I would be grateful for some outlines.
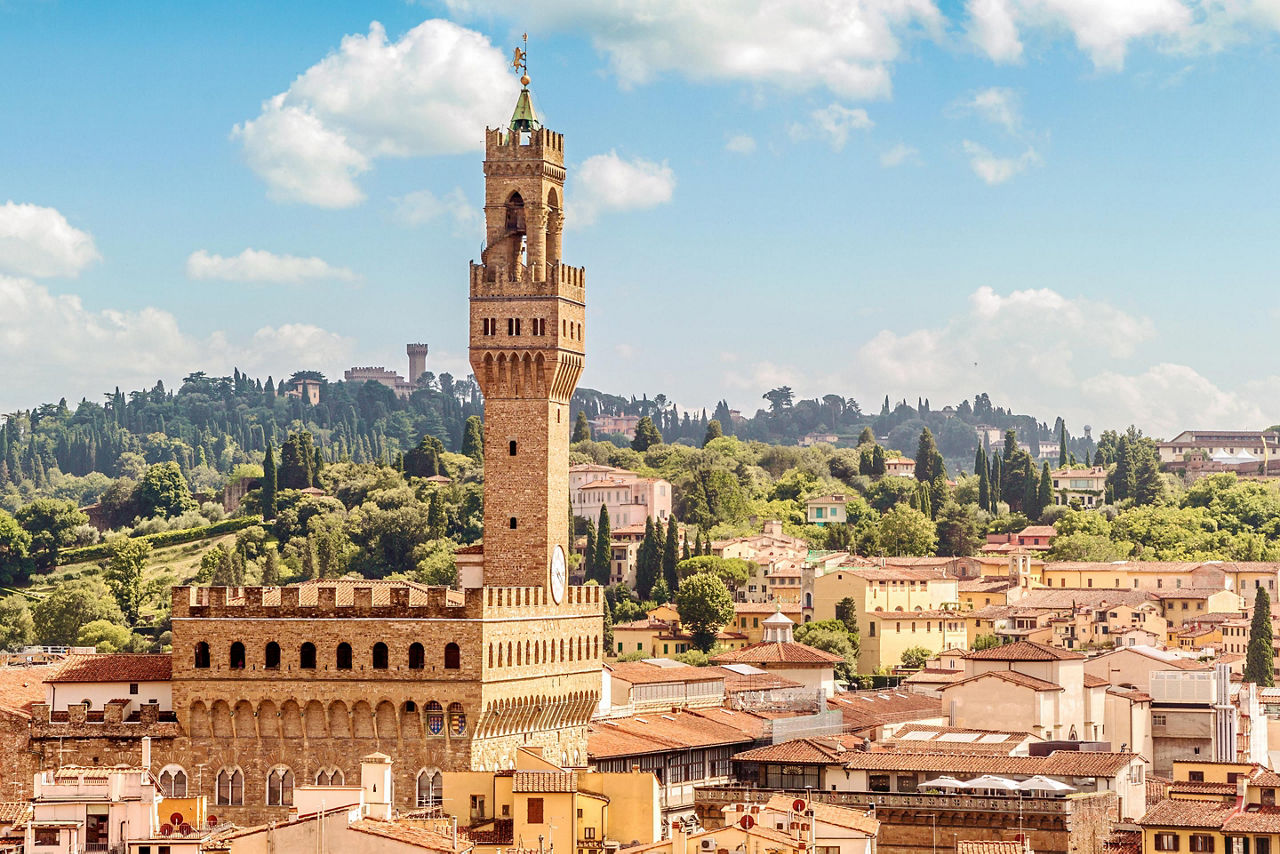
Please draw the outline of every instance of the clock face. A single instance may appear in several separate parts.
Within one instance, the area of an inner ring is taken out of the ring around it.
[[[567,575],[565,556],[562,548],[558,543],[553,550],[550,574],[551,590],[551,595],[555,604],[561,604],[564,595]]]

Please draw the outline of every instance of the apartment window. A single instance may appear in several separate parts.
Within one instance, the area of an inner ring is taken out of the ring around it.
[[[840,850],[839,846],[815,846],[815,854],[840,854]]]
[[[1160,714],[1152,714],[1152,722],[1153,726],[1165,726],[1167,721],[1166,715]],[[1203,781],[1203,772],[1190,772],[1189,779],[1190,781]],[[1199,779],[1197,780],[1197,774]]]
[[[1174,852],[1179,851],[1179,838],[1177,834],[1173,833],[1155,833],[1155,849],[1158,851],[1167,851]]]
[[[869,789],[873,792],[884,792],[886,793],[890,791],[890,777],[886,774],[873,774],[869,776]]]
[[[1214,839],[1211,835],[1205,834],[1190,834],[1189,849],[1192,852],[1205,852],[1209,854],[1214,851]]]
[[[38,827],[34,829],[34,846],[56,846],[60,845],[60,832],[58,828],[54,827]]]
[[[1256,837],[1254,849],[1255,854],[1271,854],[1270,849],[1270,837]]]
[[[130,683],[129,688],[129,695],[137,695],[139,692],[139,687],[138,683]]]
[[[584,839],[594,839],[596,829],[593,827],[585,827],[584,830]]]
[[[544,821],[543,808],[543,798],[529,798],[527,802],[527,824],[542,824]]]
[[[876,636],[876,622],[869,622],[869,636],[873,637]]]

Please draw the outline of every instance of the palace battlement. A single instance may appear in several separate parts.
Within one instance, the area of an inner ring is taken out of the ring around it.
[[[486,160],[543,158],[557,160],[563,163],[564,143],[564,135],[545,128],[540,128],[528,133],[514,133],[502,128],[491,129],[486,127]]]
[[[448,588],[413,585],[343,583],[331,585],[315,584],[287,587],[172,587],[173,618],[271,618],[298,617],[313,619],[357,617],[387,619],[475,619],[542,616],[598,616],[601,612],[602,595],[600,587],[568,587],[561,605],[553,604],[545,587],[483,587],[459,591]]]
[[[559,263],[508,266],[496,264],[489,265],[472,262],[470,274],[471,296],[555,296],[580,303],[585,302],[586,275],[585,268]],[[528,293],[514,293],[509,285],[517,283],[527,285]]]

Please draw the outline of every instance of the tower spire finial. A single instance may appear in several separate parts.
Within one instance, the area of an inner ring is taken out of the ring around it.
[[[528,37],[526,32],[522,36],[524,47],[517,46],[514,51],[513,61],[512,64],[513,68],[521,73],[520,81],[523,87],[528,87],[530,79],[527,73],[527,47]]]
[[[515,109],[509,126],[512,133],[526,133],[538,130],[541,126],[534,109],[531,96],[528,88],[530,81],[527,71],[527,32],[523,36],[525,48],[518,47],[514,49],[512,64],[513,69],[521,73],[520,81],[523,87],[519,95]]]

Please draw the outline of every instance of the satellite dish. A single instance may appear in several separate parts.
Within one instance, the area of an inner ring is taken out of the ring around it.
[[[749,815],[744,815],[740,818],[739,823],[742,828],[749,831],[755,824],[755,820],[753,816],[748,814]]]
[[[218,823],[218,819],[216,815],[209,815],[207,819],[207,825],[210,827],[215,827]]]
[[[172,835],[174,829],[172,825],[166,823],[161,826],[160,831],[161,835],[165,837]]]
[[[181,812],[175,812],[171,814],[169,821],[171,825],[179,825],[183,823],[183,816]]]
[[[794,812],[801,813],[806,812],[808,805],[804,799],[797,798],[793,801],[792,808]]]
[[[192,832],[192,828],[190,824],[183,822],[178,829],[182,835],[188,835]]]

